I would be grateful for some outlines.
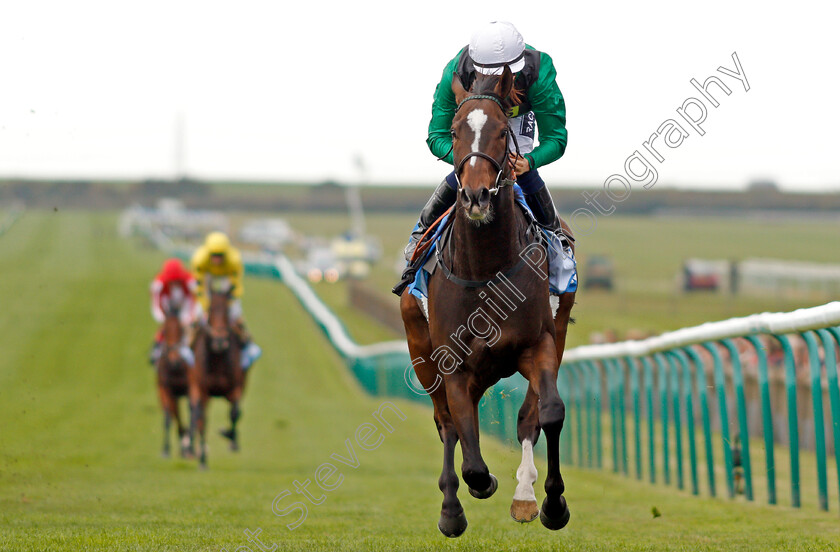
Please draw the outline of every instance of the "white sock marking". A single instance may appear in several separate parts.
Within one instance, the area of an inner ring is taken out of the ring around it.
[[[533,486],[537,479],[538,474],[533,457],[533,447],[530,440],[524,439],[522,443],[522,461],[517,471],[516,476],[518,483],[513,498],[516,500],[537,502]]]
[[[556,316],[559,306],[559,296],[551,294],[549,298],[551,312],[552,314],[552,318],[556,318]]]
[[[471,144],[472,152],[477,152],[479,147],[481,132],[485,123],[487,122],[488,118],[482,109],[476,109],[468,114],[467,119],[468,124],[474,133],[475,137],[473,143]],[[470,165],[474,166],[477,158],[473,156],[470,160]]]

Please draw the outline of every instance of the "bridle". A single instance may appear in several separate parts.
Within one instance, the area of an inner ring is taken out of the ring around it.
[[[506,163],[508,151],[508,140],[513,141],[517,155],[520,155],[518,144],[515,135],[507,121],[506,111],[500,97],[494,94],[476,94],[465,97],[456,107],[455,112],[456,114],[467,101],[487,99],[497,104],[505,117],[506,123],[505,136],[506,134],[504,157],[502,163],[482,151],[473,151],[465,155],[456,165],[454,173],[459,191],[463,188],[459,176],[466,161],[475,156],[489,161],[497,173],[495,181],[492,187],[488,189],[491,196],[496,195],[501,188],[514,185],[515,178],[510,161]],[[439,159],[445,158],[454,149],[454,142],[449,151]]]

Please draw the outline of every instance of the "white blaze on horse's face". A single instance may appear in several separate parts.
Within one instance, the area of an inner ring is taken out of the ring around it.
[[[467,115],[467,122],[474,134],[474,139],[471,145],[472,152],[476,152],[480,151],[479,148],[482,130],[488,119],[488,117],[482,109],[475,109]],[[470,166],[474,167],[477,159],[477,157],[472,157],[470,160]]]

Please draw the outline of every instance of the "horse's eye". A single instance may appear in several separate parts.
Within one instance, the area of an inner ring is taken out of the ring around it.
[[[456,138],[456,133],[454,129],[451,129],[450,131],[450,135],[453,139]]]
[[[507,130],[502,130],[500,134],[500,138],[506,138],[507,136]]]

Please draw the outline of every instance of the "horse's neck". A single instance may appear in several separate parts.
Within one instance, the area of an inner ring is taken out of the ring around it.
[[[179,343],[182,337],[182,330],[179,318],[171,317],[164,322],[164,339],[168,345],[173,345]]]
[[[224,302],[211,302],[208,317],[211,327],[217,324],[222,327],[226,327],[229,325],[228,316],[228,304],[226,299]]]
[[[452,261],[455,274],[461,278],[478,280],[492,277],[496,272],[505,270],[519,259],[522,235],[522,218],[518,216],[511,187],[501,189],[493,205],[493,221],[478,226],[468,220],[463,210],[456,205],[458,212],[453,228],[453,235],[455,250],[455,257]]]

